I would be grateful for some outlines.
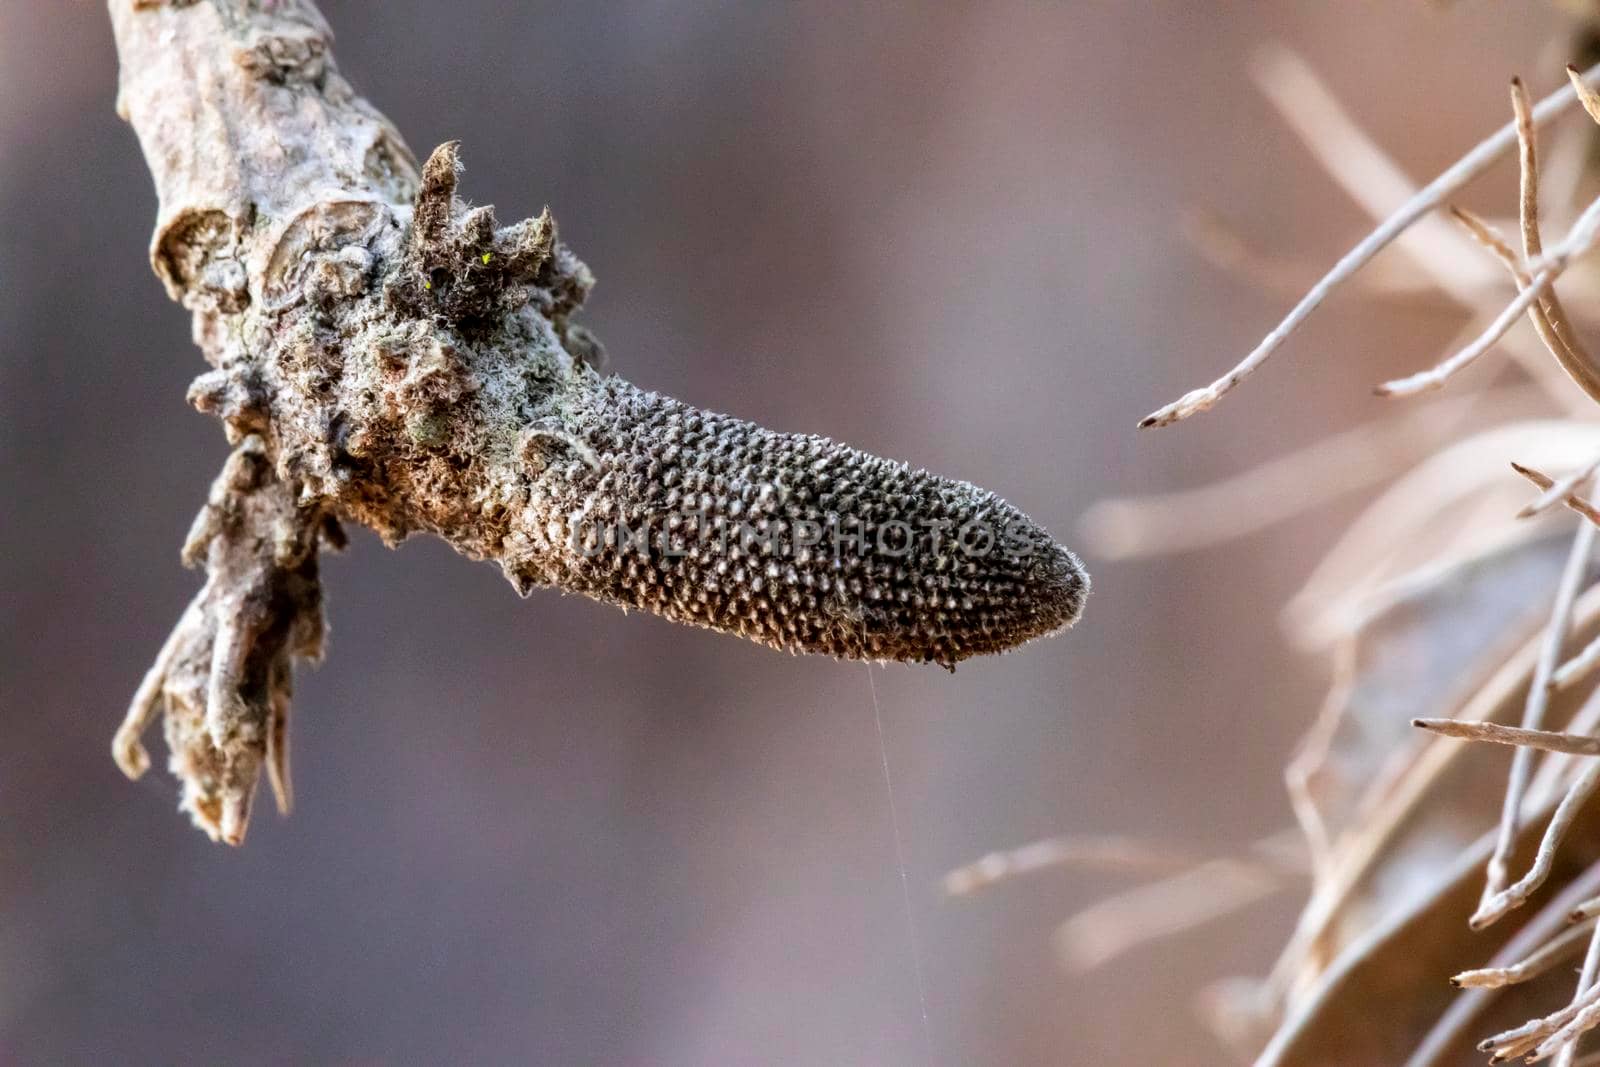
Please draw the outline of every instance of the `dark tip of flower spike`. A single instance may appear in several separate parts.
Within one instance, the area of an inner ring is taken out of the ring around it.
[[[1035,600],[1040,606],[1039,616],[1040,628],[1031,637],[1047,636],[1074,625],[1081,616],[1091,585],[1089,575],[1076,555],[1061,545],[1055,543],[1047,565],[1043,568],[1035,593]]]

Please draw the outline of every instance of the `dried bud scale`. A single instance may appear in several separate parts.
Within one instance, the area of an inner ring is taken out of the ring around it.
[[[137,698],[116,748],[125,771],[143,771],[137,732],[163,704],[187,808],[214,837],[240,838],[256,773],[265,766],[286,802],[285,736],[290,656],[321,648],[316,542],[335,536],[329,516],[367,524],[392,544],[417,530],[437,534],[469,557],[497,561],[522,593],[544,585],[803,653],[943,663],[1003,649],[1070,624],[1080,612],[1088,581],[1073,556],[995,495],[811,436],[778,433],[643,391],[598,371],[600,345],[572,320],[594,279],[564,244],[549,213],[507,226],[458,200],[459,151],[446,143],[418,171],[397,133],[337,74],[325,26],[310,2],[154,6],[112,0],[124,75],[120,101],[149,157],[163,205],[152,257],[170,292],[195,314],[195,335],[213,369],[194,382],[190,402],[220,417],[238,448],[198,526],[209,579]]]

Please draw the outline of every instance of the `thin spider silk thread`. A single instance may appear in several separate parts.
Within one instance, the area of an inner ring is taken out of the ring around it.
[[[898,867],[908,939],[911,954],[920,1010],[925,1051],[931,1062],[932,1044],[926,987],[921,960],[921,955],[909,888],[909,881],[893,786],[881,708],[872,671],[872,664],[869,660],[865,665],[867,671],[893,836],[895,855]],[[863,643],[865,646],[865,628],[863,624]]]

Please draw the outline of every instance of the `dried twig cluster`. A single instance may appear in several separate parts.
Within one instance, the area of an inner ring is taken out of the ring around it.
[[[1141,429],[1169,425],[1211,408],[1265,362],[1341,284],[1349,280],[1383,250],[1484,171],[1520,140],[1526,157],[1533,152],[1531,134],[1538,125],[1551,120],[1580,100],[1591,108],[1595,97],[1586,80],[1600,73],[1596,68],[1585,74],[1571,68],[1571,85],[1530,108],[1518,82],[1512,95],[1523,104],[1513,121],[1490,136],[1385,220],[1309,290],[1286,318],[1237,366],[1210,385],[1193,391],[1140,420]],[[1592,249],[1600,237],[1600,201],[1586,209],[1559,244],[1542,255],[1539,250],[1537,213],[1527,214],[1534,198],[1526,182],[1524,188],[1524,239],[1533,238],[1525,270],[1529,280],[1515,299],[1470,343],[1430,370],[1377,387],[1381,395],[1405,395],[1437,388],[1499,341],[1520,315],[1537,302],[1548,316],[1553,305],[1559,315],[1559,303],[1545,297],[1548,290],[1573,259]],[[1567,368],[1593,398],[1600,399],[1599,379],[1589,367]],[[1557,356],[1566,369],[1566,352]]]
[[[1497,368],[1465,396],[1448,397],[1287,455],[1208,488],[1096,505],[1084,525],[1097,550],[1118,557],[1191,549],[1252,532],[1343,493],[1385,481],[1423,459],[1367,508],[1289,606],[1284,618],[1301,645],[1335,650],[1336,681],[1326,706],[1288,770],[1289,795],[1300,825],[1300,867],[1276,859],[1288,843],[1278,834],[1247,856],[1211,861],[1179,848],[1162,878],[1095,906],[1064,924],[1056,944],[1070,964],[1092,966],[1154,937],[1232,912],[1311,877],[1311,896],[1277,965],[1264,981],[1228,982],[1208,992],[1202,1005],[1218,1032],[1261,1067],[1399,1062],[1411,1067],[1520,1058],[1574,1065],[1583,1035],[1600,1024],[1600,815],[1591,802],[1600,784],[1600,565],[1592,552],[1600,517],[1589,491],[1600,471],[1600,369],[1554,286],[1600,239],[1600,198],[1572,209],[1563,237],[1546,245],[1541,228],[1577,202],[1590,135],[1571,127],[1542,178],[1537,129],[1578,103],[1600,123],[1599,69],[1568,71],[1569,85],[1533,106],[1521,81],[1511,83],[1512,120],[1426,187],[1416,189],[1295,54],[1271,49],[1252,69],[1266,96],[1340,183],[1380,224],[1301,298],[1286,319],[1230,373],[1149,415],[1140,426],[1166,426],[1212,407],[1270,357],[1331,293],[1396,244],[1411,268],[1370,277],[1366,292],[1412,299],[1418,274],[1473,316],[1466,342],[1433,368],[1378,386],[1380,396],[1413,396],[1443,387],[1505,339],[1531,386],[1496,385]],[[966,893],[1047,864],[1083,865],[1104,855],[1080,842],[1046,843],[991,857],[951,875],[949,891]],[[1459,190],[1515,147],[1520,176],[1515,243],[1493,223],[1449,202]],[[1281,274],[1214,222],[1190,231],[1208,257],[1250,277]],[[1539,491],[1529,503],[1501,473],[1507,460]],[[1479,1045],[1469,1035],[1492,1018],[1506,1027]],[[1496,270],[1516,288],[1509,302],[1495,295]],[[1555,532],[1562,510],[1579,517],[1575,532]],[[1524,314],[1534,327],[1530,337],[1507,333]],[[1561,419],[1526,417],[1553,400]],[[1450,434],[1471,428],[1470,438],[1438,451]],[[1569,962],[1578,981],[1559,994]],[[1484,782],[1504,773],[1505,787],[1487,791]],[[1123,843],[1112,854],[1143,856]],[[1404,735],[1412,721],[1428,736]]]

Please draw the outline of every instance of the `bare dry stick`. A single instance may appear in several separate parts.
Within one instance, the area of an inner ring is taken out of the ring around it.
[[[1370,877],[1380,856],[1385,854],[1415,812],[1433,796],[1436,785],[1459,756],[1460,746],[1429,744],[1377,804],[1370,805],[1360,825],[1342,837],[1335,861],[1319,868],[1311,896],[1287,945],[1280,953],[1267,982],[1272,988],[1289,989],[1297,980],[1306,959],[1315,958],[1356,889]],[[1503,720],[1523,706],[1539,655],[1543,634],[1536,634],[1499,663],[1490,676],[1465,694],[1460,716],[1464,720]],[[1572,610],[1578,625],[1587,626],[1600,618],[1600,588],[1582,596]],[[1308,742],[1325,746],[1328,733],[1317,739],[1317,731],[1336,729],[1337,702],[1329,699]],[[1308,837],[1316,850],[1318,841],[1327,842],[1326,830],[1315,812],[1310,812]],[[1296,813],[1305,819],[1305,789],[1295,789],[1291,778],[1291,796],[1297,796]],[[1509,963],[1537,947],[1538,941],[1525,945],[1503,962]],[[1592,892],[1585,886],[1565,907],[1573,906]],[[1493,845],[1492,834],[1482,847],[1487,851]],[[1296,757],[1296,764],[1310,751],[1304,748]],[[1596,866],[1596,879],[1600,882],[1600,865]]]
[[[1600,509],[1588,500],[1574,492],[1569,492],[1561,497],[1561,502],[1567,507],[1583,517],[1591,524],[1600,526]],[[1540,488],[1547,495],[1555,490],[1557,484],[1556,480],[1538,470],[1512,461],[1513,470]]]
[[[1494,989],[1526,982],[1545,973],[1591,939],[1590,925],[1577,925],[1565,930],[1530,955],[1516,963],[1505,967],[1494,967],[1465,971],[1453,977],[1450,982],[1458,988],[1477,988]]]
[[[1586,112],[1596,123],[1600,125],[1600,94],[1589,82],[1589,73],[1580,72],[1575,66],[1569,64],[1566,69],[1570,83],[1574,90],[1581,105]]]
[[[1526,1056],[1526,1062],[1535,1063],[1573,1048],[1579,1038],[1600,1023],[1600,989],[1592,985],[1578,994],[1571,1005],[1579,1009],[1554,1033],[1549,1036]]]
[[[1479,1051],[1494,1051],[1494,1056],[1489,1062],[1501,1063],[1526,1053],[1540,1042],[1558,1031],[1591,1003],[1600,1001],[1600,991],[1591,991],[1557,1011],[1514,1028],[1496,1034],[1478,1044]]]
[[[1533,501],[1517,513],[1519,518],[1531,518],[1558,504],[1563,503],[1589,483],[1600,469],[1600,456],[1573,473],[1555,481]]]
[[[1600,862],[1589,866],[1527,920],[1496,952],[1488,963],[1489,968],[1508,966],[1534,952],[1551,937],[1558,936],[1574,906],[1600,888]],[[1456,1061],[1445,1059],[1456,1047],[1469,1026],[1500,994],[1495,990],[1470,988],[1454,999],[1433,1025],[1405,1062],[1404,1067],[1439,1067]],[[1485,1052],[1491,1047],[1488,1041],[1477,1046]]]
[[[1471,213],[1452,204],[1449,209],[1452,215],[1475,240],[1495,255],[1510,274],[1519,291],[1527,288],[1531,281],[1523,268],[1521,259],[1501,235],[1488,224]],[[1570,363],[1579,364],[1585,362],[1575,355],[1552,322],[1544,303],[1537,303],[1529,308],[1529,317],[1544,348],[1556,358],[1558,365],[1565,367]]]
[[[1597,987],[1597,979],[1600,979],[1600,927],[1597,927],[1591,934],[1574,995],[1574,1001],[1578,1000],[1586,993]],[[1555,1067],[1571,1067],[1574,1061],[1579,1043],[1576,1040],[1561,1050],[1555,1062]]]
[[[1573,603],[1593,548],[1595,527],[1588,523],[1580,523],[1558,586],[1549,622],[1543,637],[1524,709],[1522,728],[1540,729],[1549,698],[1548,682],[1558,662],[1569,627]],[[1481,928],[1503,913],[1490,906],[1509,881],[1508,860],[1515,845],[1523,797],[1532,767],[1533,751],[1520,747],[1513,756],[1495,847],[1487,866],[1484,894],[1478,911],[1468,923],[1474,928]]]
[[[1333,292],[1414,223],[1482,173],[1517,142],[1515,120],[1497,130],[1430,183],[1341,258],[1330,271],[1311,288],[1285,318],[1242,362],[1211,384],[1191,392],[1140,420],[1140,428],[1166,426],[1211,408],[1270,357]],[[1541,126],[1570,108],[1578,98],[1570,85],[1546,97],[1533,110],[1533,123]],[[1580,76],[1588,84],[1600,79],[1600,64],[1596,64]]]
[[[1402,167],[1367,134],[1303,58],[1286,47],[1275,46],[1260,50],[1249,68],[1259,88],[1330,176],[1379,223],[1394,209],[1419,191]],[[1494,277],[1469,256],[1461,238],[1442,220],[1426,215],[1396,238],[1396,250],[1405,253],[1398,266],[1463,307],[1475,322],[1481,317],[1486,291]],[[1507,349],[1556,403],[1570,408],[1576,400],[1560,372],[1561,360],[1551,367],[1545,346],[1511,335]],[[1365,268],[1359,277],[1366,282],[1386,262],[1380,258]],[[1519,129],[1519,144],[1532,146],[1531,138]],[[1524,164],[1535,162],[1531,153],[1524,150]]]
[[[1600,663],[1600,637],[1592,641],[1578,654],[1561,665],[1551,678],[1551,691],[1560,691],[1586,678]]]
[[[1538,168],[1537,137],[1532,117],[1531,106],[1526,88],[1520,77],[1513,77],[1510,86],[1510,95],[1519,148],[1519,216],[1525,256],[1531,259],[1542,250],[1538,204]]]
[[[1600,756],[1600,738],[1560,732],[1517,728],[1491,722],[1478,722],[1449,719],[1412,719],[1413,726],[1449,737],[1582,756]]]
[[[1526,88],[1520,78],[1514,78],[1511,85],[1511,97],[1519,144],[1519,215],[1525,257],[1531,261],[1542,252],[1539,203],[1539,171],[1536,129]],[[1540,335],[1559,364],[1590,398],[1600,401],[1600,370],[1580,342],[1553,287],[1539,303],[1536,314],[1532,314],[1536,327],[1542,323],[1549,329],[1540,331]]]
[[[1455,375],[1470,365],[1493,347],[1528,309],[1541,299],[1559,275],[1559,271],[1547,268],[1539,273],[1490,324],[1477,339],[1440,363],[1424,371],[1380,384],[1374,390],[1375,395],[1386,397],[1409,396],[1441,388]]]
[[[1579,770],[1578,765],[1590,757],[1552,752],[1542,758],[1530,781],[1525,802],[1529,810],[1544,810],[1560,797]],[[1589,692],[1581,704],[1567,721],[1562,732],[1576,737],[1590,737],[1600,735],[1600,688]],[[1577,620],[1578,608],[1574,608],[1574,631],[1580,626]]]
[[[1600,926],[1592,933],[1574,995],[1575,1000],[1587,992],[1600,986]],[[1600,914],[1600,900],[1591,899],[1573,910],[1570,920],[1576,923]],[[1600,693],[1592,695],[1570,725],[1577,726],[1580,719],[1587,725],[1592,725],[1595,709],[1600,706]],[[1574,1062],[1579,1044],[1575,1041],[1559,1053],[1556,1062],[1556,1067],[1564,1067]],[[1562,768],[1548,764],[1540,772],[1559,773]]]
[[[1570,787],[1553,815],[1539,846],[1534,863],[1523,877],[1482,904],[1469,923],[1475,929],[1482,929],[1524,904],[1549,876],[1554,864],[1555,853],[1583,806],[1600,786],[1600,763],[1590,764]],[[1519,755],[1527,750],[1518,748]]]
[[[1492,253],[1523,287],[1527,284],[1527,277],[1522,268],[1521,259],[1502,234],[1487,222],[1472,212],[1455,204],[1451,204],[1446,206],[1451,215],[1476,242]]]

